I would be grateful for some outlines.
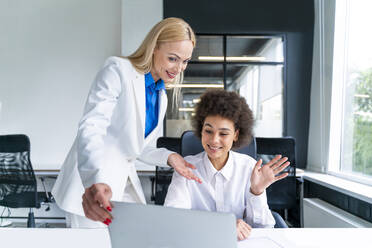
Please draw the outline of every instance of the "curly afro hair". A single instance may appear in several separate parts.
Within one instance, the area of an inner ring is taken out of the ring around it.
[[[224,90],[209,90],[201,96],[200,102],[196,106],[196,112],[192,122],[195,135],[200,138],[205,119],[209,116],[219,116],[231,120],[235,126],[235,130],[239,130],[238,140],[233,144],[233,148],[237,148],[249,144],[253,136],[253,129],[254,121],[253,114],[244,98],[238,95],[237,93]]]

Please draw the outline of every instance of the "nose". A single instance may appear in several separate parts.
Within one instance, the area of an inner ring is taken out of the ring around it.
[[[219,138],[218,134],[214,134],[214,136],[213,134],[211,138],[212,144],[217,144],[219,142]]]

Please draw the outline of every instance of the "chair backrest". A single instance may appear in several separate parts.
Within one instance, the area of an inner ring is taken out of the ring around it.
[[[181,139],[181,155],[184,157],[190,155],[195,155],[203,151],[204,150],[202,146],[201,140],[196,136],[195,135],[193,131],[186,131],[182,134]],[[250,144],[246,146],[235,149],[235,151],[241,153],[246,154],[254,158],[256,157],[256,142],[254,138],[253,138]]]
[[[171,167],[162,167],[156,166],[155,177],[153,188],[152,197],[156,205],[163,205],[165,200],[169,185],[171,182],[173,172],[173,168]],[[166,137],[159,137],[157,141],[157,147],[160,148],[167,148],[168,150],[176,152],[180,154],[180,138]]]
[[[157,140],[157,147],[159,148],[164,147],[162,148],[167,148],[168,150],[176,152],[180,154],[181,150],[180,149],[180,138],[170,137],[159,137]]]
[[[261,158],[263,159],[263,164],[271,160],[275,155],[280,154],[284,157],[284,156],[288,157],[288,161],[290,161],[290,165],[285,171],[289,173],[289,176],[281,180],[274,183],[266,190],[268,202],[268,204],[271,209],[278,210],[289,209],[295,207],[297,203],[296,200],[297,193],[296,178],[296,158],[295,139],[292,137],[268,138],[264,137],[256,137],[257,149],[257,160]]]
[[[257,153],[258,159],[262,158],[264,162],[269,162],[265,160],[271,160],[271,158],[280,153],[284,157],[288,157],[288,159],[291,163],[287,170],[291,175],[295,176],[296,161],[296,157],[295,140],[293,137],[277,137],[273,138],[269,137],[256,137],[257,149]]]
[[[14,208],[23,207],[34,207],[39,208],[40,204],[38,201],[36,178],[30,160],[30,142],[28,136],[20,134],[22,135],[0,135],[0,205]]]

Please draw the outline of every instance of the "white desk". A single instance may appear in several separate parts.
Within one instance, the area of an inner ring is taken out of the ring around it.
[[[238,248],[257,248],[262,247],[269,248],[273,247],[278,248],[295,248],[299,247],[308,248],[318,248],[322,247],[327,248],[331,248],[335,247],[340,248],[367,247],[372,247],[372,228],[288,228],[286,229],[253,229],[250,238],[244,241],[238,243]]]
[[[278,248],[304,247],[309,248],[316,248],[320,247],[329,248],[338,247],[336,248],[368,247],[372,247],[372,229],[349,228],[345,229],[340,228],[336,229],[321,228],[315,229],[311,228],[295,229],[253,229],[250,239],[238,243],[238,248],[269,248],[273,247]],[[46,229],[40,228],[31,229],[23,228],[0,228],[0,243],[1,247],[23,248],[26,247],[49,248],[83,247],[94,248],[110,248],[110,242],[107,229],[68,229],[50,228]]]
[[[79,247],[81,248],[85,247],[92,248],[110,248],[110,242],[109,235],[107,229],[80,229],[58,228],[0,228],[0,247],[19,248],[32,247],[39,248],[70,248]]]

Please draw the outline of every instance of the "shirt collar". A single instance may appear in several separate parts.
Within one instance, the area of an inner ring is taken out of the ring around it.
[[[229,181],[232,175],[233,171],[233,159],[232,157],[233,155],[231,151],[229,151],[229,156],[227,161],[224,167],[219,171],[216,170],[211,162],[208,157],[207,153],[205,152],[203,160],[207,178],[207,179],[210,183],[217,172],[221,173],[226,180]]]
[[[165,85],[163,80],[161,79],[159,79],[156,83],[154,80],[152,76],[151,72],[149,72],[145,74],[145,85],[146,87],[150,87],[155,90],[158,91],[162,89],[166,90],[165,89]]]

